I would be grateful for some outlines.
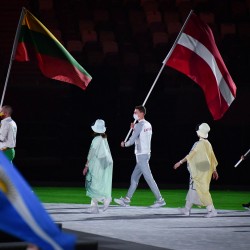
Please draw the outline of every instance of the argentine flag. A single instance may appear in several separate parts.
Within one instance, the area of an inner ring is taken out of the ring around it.
[[[31,188],[24,179],[0,150],[0,230],[1,230],[17,237],[25,241],[33,244],[44,250],[73,250],[75,247],[76,240],[75,236],[61,232],[50,216],[45,210],[41,203],[31,189]]]

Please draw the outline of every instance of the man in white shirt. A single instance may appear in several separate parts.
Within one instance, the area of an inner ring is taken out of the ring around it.
[[[11,106],[7,105],[4,105],[0,110],[0,117],[2,118],[0,128],[0,149],[7,157],[11,162],[14,159],[15,155],[16,139],[17,130],[17,126],[13,119],[11,117],[13,111]]]
[[[151,151],[151,146],[152,128],[150,123],[144,119],[145,113],[146,115],[146,110],[144,106],[136,106],[134,112],[134,119],[139,122],[136,124],[131,124],[133,131],[132,135],[127,142],[121,141],[121,147],[128,147],[135,144],[136,165],[132,174],[131,179],[131,183],[129,189],[125,198],[115,199],[114,200],[116,203],[122,206],[128,206],[133,195],[138,185],[139,180],[142,174],[154,195],[156,199],[155,203],[149,207],[154,208],[161,207],[166,205],[166,203],[162,197],[158,187],[153,177],[150,169],[149,162]]]

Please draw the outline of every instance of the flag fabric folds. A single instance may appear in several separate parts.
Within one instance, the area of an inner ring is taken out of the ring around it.
[[[227,69],[216,45],[213,34],[209,26],[202,21],[198,16],[192,13],[186,24],[183,31],[178,40],[176,46],[166,63],[166,65],[171,67],[185,74],[198,84],[203,89],[208,107],[214,119],[216,120],[221,118],[235,99],[236,95],[236,86]]]
[[[38,63],[40,69],[45,76],[49,78],[73,84],[85,90],[92,78],[87,72],[72,56],[64,47],[46,27],[34,16],[27,10],[23,9],[24,13],[24,17],[22,23],[16,51],[15,60],[20,61],[28,61],[29,57],[27,47],[32,46],[35,50]]]
[[[76,239],[74,235],[63,233],[53,221],[29,186],[24,179],[1,151],[0,152],[0,229],[3,231],[13,235],[25,241],[33,244],[44,250],[73,250],[76,242]]]

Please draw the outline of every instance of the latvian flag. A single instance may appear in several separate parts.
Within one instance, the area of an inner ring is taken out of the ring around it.
[[[171,67],[185,74],[198,84],[203,89],[208,107],[214,119],[217,120],[221,118],[234,100],[236,96],[236,86],[229,73],[226,67],[215,43],[214,37],[212,32],[208,25],[198,18],[193,12],[189,18],[185,27],[177,42],[176,46],[166,63],[166,65]]]

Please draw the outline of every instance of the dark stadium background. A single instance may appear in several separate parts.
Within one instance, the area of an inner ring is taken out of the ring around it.
[[[142,104],[161,67],[162,62],[172,45],[177,33],[169,34],[167,30],[167,24],[164,18],[166,12],[176,13],[182,25],[191,7],[197,14],[206,13],[215,19],[210,25],[214,33],[217,44],[226,65],[237,87],[237,97],[222,119],[214,121],[207,107],[202,90],[193,82],[185,76],[166,66],[146,104],[147,112],[146,119],[150,121],[153,127],[152,150],[150,165],[155,178],[160,187],[177,187],[188,184],[188,174],[185,167],[177,171],[173,170],[173,164],[187,154],[197,139],[195,129],[197,124],[207,122],[211,128],[209,139],[212,144],[219,163],[218,170],[220,178],[216,185],[223,187],[231,186],[240,187],[249,187],[250,160],[244,161],[237,169],[233,166],[250,147],[250,85],[249,80],[250,58],[250,45],[249,1],[177,1],[169,0],[153,1],[162,17],[162,23],[149,25],[145,18],[144,27],[136,31],[131,14],[146,15],[144,1],[135,0],[121,1],[109,0],[103,1],[93,0],[85,1],[55,0],[52,6],[41,6],[38,1],[4,1],[0,17],[0,50],[1,62],[0,67],[1,85],[3,89],[9,63],[11,50],[22,5],[26,7],[51,31],[56,30],[61,32],[61,39],[66,48],[69,40],[82,40],[79,24],[80,20],[91,20],[98,38],[95,43],[85,42],[81,51],[71,53],[94,78],[85,91],[75,86],[46,78],[40,73],[35,60],[28,63],[13,62],[4,103],[14,106],[13,118],[18,126],[16,156],[14,163],[21,173],[30,183],[50,185],[85,185],[82,172],[91,140],[91,125],[98,117],[106,121],[108,139],[114,161],[114,173],[113,180],[114,186],[127,187],[135,163],[133,148],[120,149],[120,142],[126,137],[130,124],[133,120],[132,116],[135,105]],[[119,51],[112,53],[104,53],[101,46],[100,35],[102,31],[112,31]],[[154,44],[152,39],[154,31],[163,29],[168,35],[168,44]],[[229,24],[236,29],[224,31],[223,24]],[[142,181],[140,185],[144,186],[146,182]]]

